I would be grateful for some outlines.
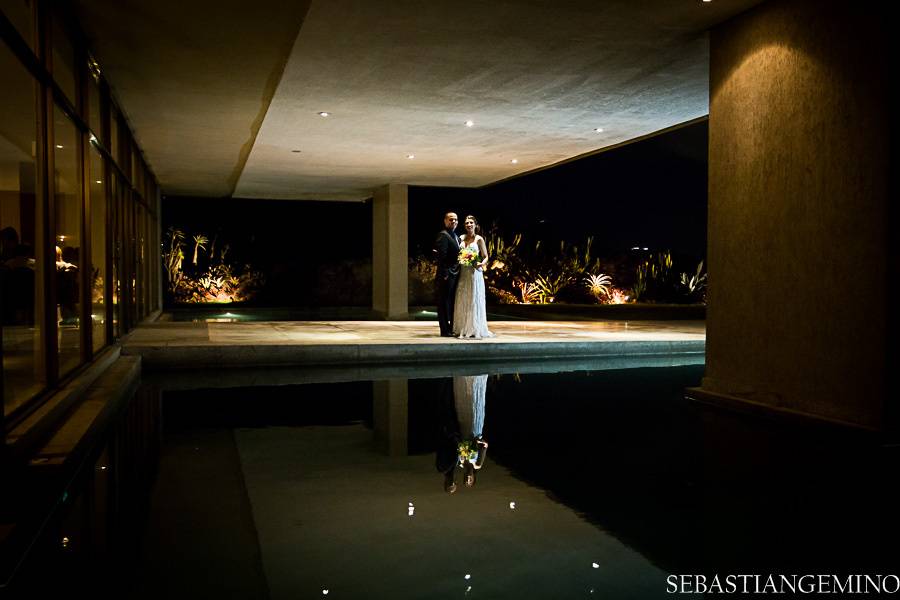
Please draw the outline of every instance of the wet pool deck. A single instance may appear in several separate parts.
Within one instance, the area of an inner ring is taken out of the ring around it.
[[[155,322],[141,325],[122,341],[123,355],[142,355],[144,368],[153,369],[296,366],[408,364],[451,362],[507,361],[601,357],[702,355],[705,349],[705,323],[701,321],[493,321],[488,323],[496,337],[480,340],[463,340],[439,337],[435,322],[411,321],[301,321],[237,322],[204,321],[200,322]]]

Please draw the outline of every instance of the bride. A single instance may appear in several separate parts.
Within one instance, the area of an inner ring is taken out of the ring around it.
[[[487,328],[485,283],[483,272],[488,262],[487,248],[483,237],[479,235],[480,228],[475,218],[469,214],[464,221],[465,232],[460,243],[461,250],[474,250],[478,260],[473,266],[461,265],[454,305],[453,332],[457,337],[480,339],[495,335]]]

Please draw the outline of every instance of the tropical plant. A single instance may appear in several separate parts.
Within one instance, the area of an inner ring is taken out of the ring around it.
[[[553,303],[560,291],[570,283],[572,277],[567,273],[559,273],[554,275],[550,274],[537,276],[534,283],[537,288],[538,299],[540,303]]]
[[[426,259],[423,255],[414,259],[410,257],[408,266],[410,275],[414,278],[425,283],[433,282],[436,276],[437,271],[437,267],[434,261]]]
[[[560,244],[560,250],[558,263],[562,272],[566,274],[572,279],[574,279],[581,275],[595,270],[599,262],[597,258],[591,256],[591,252],[593,241],[593,237],[588,237],[585,243],[583,252],[580,252],[578,246],[569,246],[564,240]]]
[[[607,300],[609,304],[623,304],[629,302],[629,297],[625,291],[621,289],[617,288],[611,288],[607,296]]]
[[[209,264],[205,273],[199,273],[194,269],[199,261],[199,250],[205,250],[209,240],[204,234],[197,234],[192,237],[194,245],[192,259],[186,270],[184,262],[184,248],[185,232],[171,226],[167,231],[162,255],[163,265],[168,275],[168,284],[167,291],[172,301],[180,303],[231,302],[245,301],[251,299],[264,283],[262,274],[254,271],[250,265],[245,265],[240,273],[236,273],[233,267],[224,261],[228,248],[227,244],[222,248],[219,262],[214,262],[215,239],[210,247]]]
[[[487,241],[487,250],[490,260],[489,269],[492,271],[504,271],[509,269],[512,264],[518,262],[518,252],[522,239],[522,234],[515,234],[511,241],[507,242],[503,236],[496,228],[492,228]]]
[[[694,274],[690,276],[686,273],[681,273],[680,282],[684,291],[690,299],[698,301],[702,299],[703,291],[705,290],[707,282],[707,273],[703,273],[703,260],[698,265]]]
[[[180,230],[169,226],[166,234],[166,238],[168,242],[168,249],[162,253],[163,264],[166,270],[170,288],[181,276],[184,256],[183,249],[184,233]]]
[[[604,274],[589,274],[584,281],[586,287],[591,294],[599,302],[601,302],[603,297],[608,296],[611,283],[611,276]]]
[[[673,259],[670,251],[657,253],[655,259],[646,260],[639,264],[636,270],[636,276],[634,285],[632,289],[632,297],[636,300],[642,300],[654,302],[673,302],[678,301],[680,294],[678,287],[678,283],[673,274]]]
[[[198,253],[199,249],[206,249],[206,245],[209,240],[204,235],[198,234],[193,237],[194,245],[192,264],[197,267],[198,261]]]
[[[519,302],[519,299],[512,293],[504,289],[488,286],[487,289],[494,299],[495,299],[501,304],[515,304]]]
[[[538,302],[540,299],[540,293],[536,283],[521,282],[517,284],[519,290],[522,303],[525,304],[530,304]]]
[[[636,275],[635,282],[632,288],[631,293],[632,298],[636,301],[641,300],[644,296],[647,290],[647,283],[649,275],[649,271],[650,267],[649,262],[645,261],[639,265],[636,270]]]

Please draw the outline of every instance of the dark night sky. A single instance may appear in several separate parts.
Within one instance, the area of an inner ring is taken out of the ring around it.
[[[647,246],[653,251],[669,249],[693,264],[705,257],[707,196],[707,121],[549,169],[478,189],[410,186],[409,235],[410,254],[428,254],[446,209],[477,216],[486,227],[495,222],[505,234],[522,233],[526,247],[541,239],[546,247],[563,239],[580,245],[587,236],[594,236],[594,255],[612,259],[627,253],[632,246]],[[371,257],[371,203],[164,198],[162,209],[163,232],[172,224],[192,235],[198,233],[230,243],[232,260],[237,264],[248,262],[269,275],[269,282],[308,279],[320,264]]]
[[[416,187],[410,189],[410,249],[428,247],[445,210],[455,210],[459,215],[474,214],[485,227],[495,221],[504,233],[522,232],[527,242],[542,239],[546,242],[562,239],[575,243],[593,235],[595,251],[617,254],[633,246],[645,246],[655,250],[669,250],[698,258],[705,257],[706,239],[708,122],[703,122],[556,167],[475,190]]]

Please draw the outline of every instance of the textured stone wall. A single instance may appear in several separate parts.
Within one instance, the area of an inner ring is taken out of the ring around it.
[[[709,180],[709,266],[710,282],[705,390],[824,417],[875,427],[884,427],[887,371],[886,348],[887,336],[889,132],[885,15],[874,5],[826,1],[772,0],[716,28],[711,34]]]

